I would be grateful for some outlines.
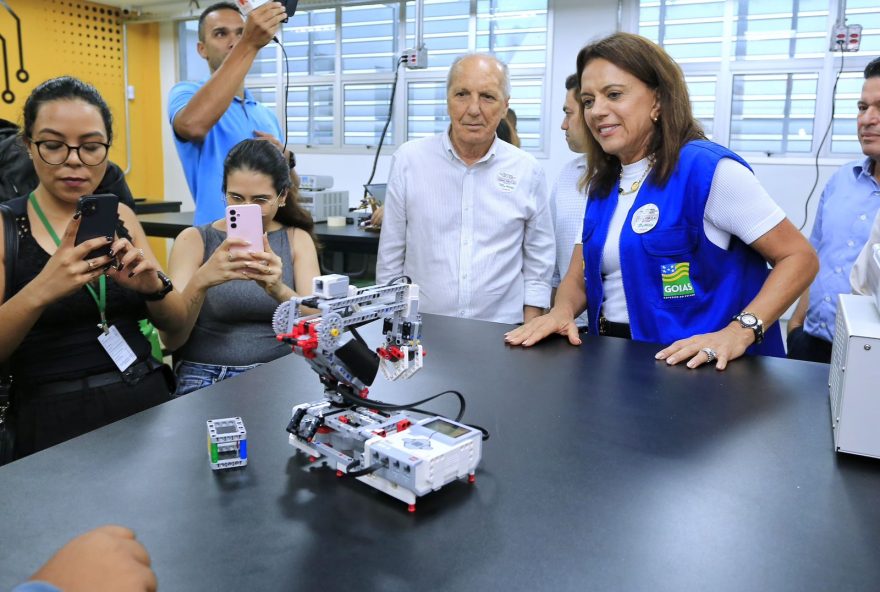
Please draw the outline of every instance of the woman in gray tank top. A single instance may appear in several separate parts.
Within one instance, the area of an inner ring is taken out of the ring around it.
[[[311,290],[312,279],[320,274],[311,217],[296,201],[296,190],[291,183],[293,172],[277,148],[265,140],[245,140],[232,148],[225,160],[223,188],[227,206],[258,204],[261,209],[264,235],[262,245],[250,245],[244,239],[227,237],[225,219],[183,231],[176,239],[170,257],[170,274],[175,285],[181,290],[188,309],[187,320],[175,329],[160,332],[166,347],[176,352],[179,384],[175,396],[183,395],[289,353],[290,348],[277,342],[271,327],[272,314],[279,303]]]

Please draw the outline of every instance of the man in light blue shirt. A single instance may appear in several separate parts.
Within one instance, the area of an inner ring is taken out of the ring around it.
[[[868,239],[872,224],[880,208],[880,172],[876,164],[880,156],[880,57],[869,63],[864,72],[865,80],[858,106],[857,130],[862,150],[866,158],[845,165],[835,173],[826,185],[820,201],[810,240],[818,254],[820,262],[819,272],[810,288],[802,295],[788,326],[788,354],[790,358],[829,363],[831,358],[831,347],[835,329],[835,319],[838,293],[850,293],[850,273],[856,259]]]
[[[223,163],[228,151],[240,141],[257,137],[270,142],[282,150],[282,130],[274,113],[256,101],[251,93],[244,89],[244,80],[258,52],[272,40],[286,16],[283,5],[276,2],[267,3],[252,11],[245,21],[235,5],[229,2],[220,2],[205,9],[199,20],[199,41],[197,47],[200,56],[207,60],[211,75],[207,82],[180,82],[173,87],[169,97],[169,116],[174,132],[175,143],[195,205],[194,223],[199,226],[224,217],[225,198],[221,190]],[[294,161],[290,152],[284,151],[292,168]]]
[[[579,189],[579,184],[587,166],[585,157],[587,128],[583,118],[579,97],[579,79],[577,74],[571,74],[565,80],[566,96],[563,108],[564,116],[561,128],[565,133],[566,141],[571,151],[580,155],[564,165],[552,188],[550,196],[550,205],[556,243],[556,258],[554,271],[551,282],[554,301],[556,290],[568,269],[574,245],[581,242],[580,232],[582,228],[586,203],[586,192]],[[578,327],[585,330],[587,324],[587,311],[575,320]]]

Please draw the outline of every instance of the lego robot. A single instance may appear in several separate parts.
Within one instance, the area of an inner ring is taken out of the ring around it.
[[[338,476],[349,475],[408,504],[409,511],[414,511],[416,499],[455,480],[465,478],[472,482],[481,457],[482,431],[444,417],[416,415],[399,406],[368,399],[369,388],[380,370],[389,381],[409,377],[422,368],[424,352],[421,342],[421,317],[418,310],[419,293],[417,284],[396,282],[364,288],[351,287],[345,275],[328,275],[314,278],[312,296],[294,298],[278,307],[273,318],[273,328],[279,340],[289,344],[295,353],[306,359],[324,386],[324,399],[294,406],[288,427],[289,443],[314,462],[322,458],[336,467]],[[357,332],[359,326],[382,319],[384,343],[373,352]],[[302,315],[300,307],[316,308],[319,313]]]

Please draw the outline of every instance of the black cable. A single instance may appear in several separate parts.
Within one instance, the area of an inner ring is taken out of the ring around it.
[[[288,58],[284,45],[277,37],[272,38],[280,47],[283,55],[283,59],[285,74],[284,97],[283,112],[284,126],[283,124],[284,139],[282,152],[287,151],[288,141],[288,115],[287,111],[288,107],[290,80],[290,76]]]
[[[797,230],[801,231],[804,229],[808,220],[808,212],[809,204],[817,187],[819,179],[819,156],[822,148],[832,128],[835,114],[836,100],[836,90],[839,80],[844,68],[844,57],[843,44],[839,42],[840,56],[840,68],[836,76],[835,82],[832,90],[831,99],[832,104],[830,120],[820,143],[816,151],[814,163],[815,173],[814,182],[804,204],[804,220]]]
[[[487,429],[475,424],[463,424],[468,426],[481,432],[482,434],[482,440],[485,441],[489,439],[490,435]]]
[[[387,131],[392,119],[394,102],[400,69],[400,65],[406,61],[402,55],[398,60],[396,65],[394,77],[391,90],[391,94],[388,114],[373,161],[371,173],[366,185],[370,185],[372,183],[377,167],[378,160],[384,141]],[[366,201],[368,196],[368,192],[365,186],[364,191],[364,201]]]
[[[358,477],[370,474],[382,468],[388,468],[388,463],[387,458],[380,463],[374,464],[362,469],[353,471],[347,470],[346,473],[349,476],[354,477]]]
[[[466,406],[466,402],[463,396],[460,392],[453,390],[448,390],[426,398],[421,400],[405,404],[394,404],[367,398],[361,398],[351,394],[343,390],[338,392],[344,400],[353,405],[387,411],[395,411],[414,410],[427,415],[433,415],[430,413],[416,409],[418,405],[424,404],[447,394],[453,394],[458,398],[460,405],[460,409],[454,421],[460,421],[465,412]]]
[[[399,281],[400,280],[406,280],[406,283],[410,284],[413,283],[413,282],[410,276],[406,275],[399,275],[386,282],[385,286],[389,286]]]

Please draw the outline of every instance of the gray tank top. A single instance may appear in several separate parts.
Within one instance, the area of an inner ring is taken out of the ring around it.
[[[180,360],[205,364],[241,366],[270,361],[291,352],[290,347],[277,341],[271,325],[272,316],[279,303],[268,295],[262,287],[253,280],[232,280],[208,289],[199,315],[188,341],[177,352]],[[287,227],[267,233],[271,249],[282,259],[282,281],[293,289],[293,270],[290,245]],[[197,227],[205,246],[204,263],[226,238],[226,233],[213,228],[208,224]]]

